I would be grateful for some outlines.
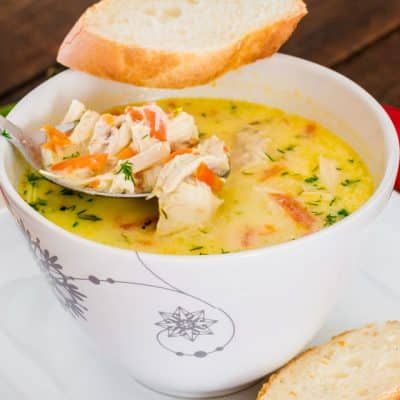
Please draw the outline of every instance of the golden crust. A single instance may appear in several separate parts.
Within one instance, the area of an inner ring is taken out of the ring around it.
[[[106,39],[87,30],[85,26],[85,13],[68,34],[60,48],[57,59],[62,64],[73,69],[79,70],[99,77],[134,84],[140,86],[164,88],[182,88],[207,83],[226,72],[248,63],[271,55],[277,51],[290,36],[303,16],[307,13],[306,7],[303,2],[299,0],[300,7],[297,14],[256,31],[251,32],[235,43],[230,46],[220,50],[201,53],[162,51],[130,46],[125,46]]]
[[[275,380],[279,378],[280,374],[293,367],[296,363],[301,362],[305,359],[313,355],[318,353],[323,349],[336,343],[340,345],[347,336],[357,332],[363,332],[368,333],[376,328],[376,324],[369,324],[361,328],[345,331],[335,336],[333,336],[331,340],[321,345],[307,349],[299,354],[284,366],[268,377],[267,382],[263,385],[258,394],[256,400],[263,400],[269,389],[271,387]],[[400,387],[398,387],[389,392],[384,392],[378,400],[400,400]],[[385,325],[396,325],[400,326],[400,321],[390,320],[385,323]]]

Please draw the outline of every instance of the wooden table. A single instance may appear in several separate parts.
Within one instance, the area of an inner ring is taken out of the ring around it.
[[[380,101],[400,107],[400,0],[308,0],[309,15],[303,20],[295,34],[281,51],[317,62],[330,67],[348,76],[364,87]],[[58,70],[55,58],[57,49],[63,38],[76,19],[87,6],[94,2],[89,0],[0,0],[0,105],[17,100],[32,88]]]

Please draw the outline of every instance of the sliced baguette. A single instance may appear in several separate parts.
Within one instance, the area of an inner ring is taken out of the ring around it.
[[[309,350],[299,356],[271,377],[258,394],[257,400],[371,400],[400,400],[400,322],[391,321],[380,325],[370,325],[360,329],[344,333],[335,337],[327,343]]]
[[[205,83],[210,81],[227,71],[275,53],[289,37],[302,17],[307,13],[306,6],[302,0],[138,0],[103,0],[89,8],[81,17],[69,33],[62,44],[58,54],[58,61],[66,66],[101,77],[142,86],[168,88],[181,88]]]

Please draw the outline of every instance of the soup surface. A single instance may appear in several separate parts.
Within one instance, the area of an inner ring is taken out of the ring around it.
[[[45,217],[66,230],[88,239],[118,247],[154,253],[175,254],[218,254],[266,246],[295,239],[338,222],[359,208],[373,193],[372,179],[363,161],[345,142],[323,127],[309,120],[258,104],[218,99],[167,99],[156,102],[167,111],[181,108],[194,116],[202,138],[216,135],[226,143],[231,155],[232,171],[218,195],[224,202],[207,226],[165,236],[157,234],[155,229],[158,218],[157,200],[129,199],[114,199],[84,195],[60,187],[44,179],[34,171],[27,170],[20,183],[19,190],[24,200]],[[123,108],[115,108],[113,112],[118,113]]]

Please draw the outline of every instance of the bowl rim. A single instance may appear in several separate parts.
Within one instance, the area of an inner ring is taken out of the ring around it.
[[[224,258],[233,257],[237,259],[258,256],[267,256],[272,253],[286,252],[307,245],[320,238],[335,236],[336,232],[340,232],[352,225],[356,225],[372,212],[386,198],[393,188],[399,162],[399,146],[395,128],[391,120],[383,108],[367,91],[350,79],[331,69],[310,61],[297,57],[280,53],[271,56],[279,61],[299,63],[321,76],[327,76],[342,85],[346,86],[358,96],[360,101],[364,101],[377,116],[384,138],[387,154],[385,171],[380,183],[375,189],[372,195],[362,206],[349,216],[333,225],[291,241],[284,242],[269,246],[227,253],[199,255],[184,255],[153,253],[120,248],[90,240],[63,229],[34,210],[22,199],[12,184],[5,169],[5,154],[7,149],[11,150],[11,145],[5,142],[0,144],[0,183],[3,187],[7,196],[35,220],[50,230],[66,236],[71,240],[79,244],[103,251],[110,251],[116,255],[134,256],[138,254],[143,255],[148,259],[164,259],[170,261],[204,260],[211,261],[218,261]],[[18,105],[31,97],[44,86],[61,79],[66,75],[80,73],[72,70],[66,70],[40,84],[21,99],[16,105],[9,115],[12,119],[13,115],[18,113]],[[258,62],[268,62],[267,58]],[[185,261],[185,268],[189,267]]]

